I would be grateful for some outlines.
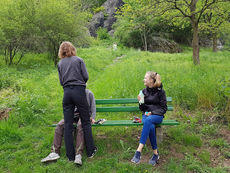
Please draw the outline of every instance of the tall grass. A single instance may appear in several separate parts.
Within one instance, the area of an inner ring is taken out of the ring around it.
[[[178,54],[148,53],[150,52],[138,52],[133,50],[127,53],[122,60],[106,69],[105,73],[101,74],[92,88],[97,97],[105,98],[114,97],[112,98],[127,97],[136,97],[139,90],[143,88],[143,78],[147,70],[148,71],[157,71],[161,76],[162,82],[168,96],[172,96],[176,104],[186,109],[205,108],[207,109],[216,107],[221,100],[222,99],[220,93],[222,89],[221,87],[229,87],[227,86],[220,86],[220,82],[224,79],[229,79],[230,73],[229,65],[230,65],[230,52],[219,52],[215,54],[208,50],[201,51],[201,65],[195,67],[192,62],[192,56],[190,52],[186,52]]]
[[[131,127],[129,128],[119,128],[113,127],[92,129],[96,144],[99,149],[96,159],[91,161],[84,156],[83,159],[84,164],[80,169],[71,163],[69,163],[64,155],[65,151],[64,146],[61,151],[62,157],[57,162],[46,165],[39,162],[44,157],[49,153],[53,138],[54,130],[49,125],[63,118],[62,109],[62,99],[63,91],[59,83],[57,70],[49,59],[48,61],[46,54],[29,54],[24,57],[21,64],[17,66],[6,67],[3,62],[0,62],[0,109],[12,108],[8,121],[0,121],[0,172],[74,172],[78,171],[85,172],[148,172],[157,171],[162,172],[159,168],[154,168],[144,163],[139,166],[132,166],[129,161],[132,156],[138,142],[137,134],[140,134],[140,128]],[[209,50],[205,49],[201,51],[201,65],[197,66],[193,65],[191,51],[187,50],[179,54],[167,54],[159,53],[141,52],[131,49],[120,49],[113,51],[111,46],[104,47],[100,46],[96,46],[91,48],[77,49],[77,54],[84,59],[89,73],[88,88],[94,92],[96,99],[105,98],[119,98],[136,97],[139,92],[143,87],[143,77],[147,71],[157,71],[161,76],[166,94],[173,97],[174,102],[174,106],[179,106],[184,109],[208,109],[219,110],[218,107],[223,107],[227,105],[226,98],[229,98],[227,88],[230,74],[229,61],[230,53],[226,51],[224,52],[213,53]],[[169,130],[170,140],[176,141],[180,147],[183,145],[186,153],[186,146],[192,150],[189,153],[193,154],[194,148],[203,146],[200,136],[195,134],[195,130],[192,122],[191,127],[183,126],[181,128]],[[210,170],[206,167],[201,169],[201,161],[189,156],[184,162],[176,165],[177,160],[173,160],[165,166],[165,170],[171,170],[174,168],[179,171],[185,168],[189,171],[197,171]],[[133,114],[101,114],[96,116],[101,117],[106,117],[115,119],[128,118],[132,118]],[[212,147],[219,146],[226,148],[226,143],[219,140],[211,142]],[[199,156],[204,164],[209,164],[209,157],[206,152]],[[201,131],[202,134],[217,134],[210,132],[210,127],[204,127]],[[186,138],[182,131],[187,128],[192,131]],[[169,152],[169,148],[165,148],[165,150],[162,154],[164,158]],[[149,155],[149,149],[145,148],[144,153]],[[176,144],[170,141],[167,146]],[[189,167],[192,161],[197,161],[193,165]],[[219,104],[225,102],[225,104]]]

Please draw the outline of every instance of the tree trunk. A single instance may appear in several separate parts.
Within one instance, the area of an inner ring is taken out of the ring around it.
[[[198,28],[198,24],[194,23],[196,24],[193,24],[193,38],[192,42],[193,52],[193,63],[196,65],[200,64],[199,53],[199,41]]]
[[[145,27],[144,30],[144,50],[147,51],[148,49],[147,43],[146,34]]]
[[[213,33],[212,37],[213,35],[213,52],[217,52],[217,37],[216,33]]]
[[[196,5],[198,1],[199,0],[192,0],[190,9],[192,13],[191,18],[190,17],[191,21],[193,30],[193,38],[192,42],[193,52],[193,63],[196,65],[200,64],[199,53],[199,37],[198,22],[196,18],[195,12],[196,10]]]

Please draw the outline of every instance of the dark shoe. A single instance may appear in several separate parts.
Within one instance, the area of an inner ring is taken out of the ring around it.
[[[158,163],[159,158],[160,158],[159,154],[157,155],[153,154],[153,155],[149,161],[149,165],[150,164],[154,166],[157,162]]]
[[[134,156],[131,161],[132,162],[136,164],[139,164],[140,162],[141,156],[141,152],[137,151],[136,151]]]
[[[95,146],[93,153],[89,156],[87,157],[89,158],[93,158],[97,151],[97,148]]]

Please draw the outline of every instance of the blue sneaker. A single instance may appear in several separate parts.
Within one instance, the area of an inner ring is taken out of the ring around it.
[[[138,151],[136,151],[134,156],[131,161],[132,162],[136,164],[139,164],[140,162],[141,157],[141,153]]]
[[[157,155],[153,154],[153,155],[149,161],[149,165],[150,164],[154,166],[157,162],[158,163],[159,158],[160,158],[159,154]]]

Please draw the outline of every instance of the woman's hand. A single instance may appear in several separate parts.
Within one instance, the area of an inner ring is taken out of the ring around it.
[[[151,115],[151,112],[145,112],[146,117],[147,116]]]
[[[138,94],[137,98],[139,102],[141,99],[141,98]]]
[[[94,124],[95,122],[95,120],[91,117],[90,116],[91,124]]]

